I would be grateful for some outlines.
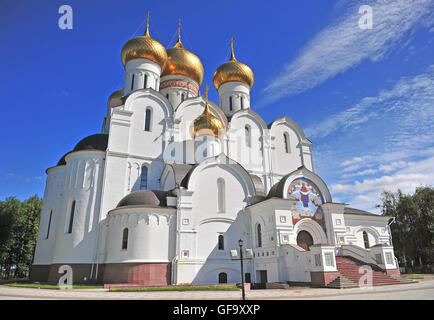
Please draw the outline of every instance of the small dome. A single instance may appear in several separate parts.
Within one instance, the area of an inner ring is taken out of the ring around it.
[[[65,154],[64,154],[58,162],[56,166],[59,166],[66,165],[66,159],[65,161],[66,156],[70,153],[69,152]]]
[[[124,96],[124,89],[121,89],[114,92],[109,96],[108,103],[109,108],[112,108],[117,107],[123,104],[123,102],[121,98]]]
[[[129,206],[135,206],[156,207],[167,207],[167,203],[166,198],[171,193],[166,191],[144,190],[138,190],[127,195],[121,199],[117,206],[117,208]]]
[[[167,55],[168,57],[166,65],[163,71],[161,76],[172,75],[183,75],[191,78],[201,85],[204,77],[204,69],[202,64],[199,58],[193,53],[184,48],[183,44],[181,42],[180,34],[180,30],[178,27],[178,40],[176,44],[172,48],[167,50]]]
[[[142,58],[150,60],[160,65],[161,69],[163,69],[166,63],[167,59],[167,54],[165,49],[163,45],[159,42],[151,37],[149,33],[149,12],[148,15],[148,19],[145,33],[143,36],[139,36],[129,40],[123,47],[121,51],[121,59],[122,63],[125,67],[128,62],[133,59]]]
[[[106,134],[95,134],[87,137],[78,142],[72,151],[72,152],[84,150],[97,150],[106,151],[108,143],[108,135]]]
[[[214,73],[213,77],[213,81],[214,87],[218,90],[222,84],[233,81],[238,81],[247,84],[251,89],[254,83],[254,76],[253,72],[249,66],[236,60],[234,55],[233,44],[233,38],[231,41],[231,57],[229,61],[221,65]]]
[[[193,121],[193,125],[192,130],[195,137],[203,135],[212,135],[218,138],[219,130],[223,130],[224,126],[221,120],[213,115],[209,109],[208,102],[207,100],[205,108],[202,114]]]

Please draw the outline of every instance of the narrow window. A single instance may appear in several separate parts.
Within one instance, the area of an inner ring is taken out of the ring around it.
[[[232,96],[230,96],[229,99],[229,108],[231,112],[233,109]]]
[[[151,118],[152,114],[150,109],[146,109],[145,116],[145,131],[152,131],[150,130],[151,124]]]
[[[369,242],[369,240],[368,235],[366,231],[363,231],[363,235],[364,245],[367,250],[370,247]]]
[[[183,94],[181,94],[181,102],[183,102],[185,98],[185,95]]]
[[[124,228],[122,238],[122,250],[126,250],[128,246],[128,228]]]
[[[146,74],[144,76],[144,87],[146,90],[147,86],[147,82],[148,78]]]
[[[224,179],[220,178],[217,180],[218,196],[218,212],[225,212],[225,183]]]
[[[250,147],[251,145],[251,135],[250,128],[249,126],[245,126],[245,142],[247,147]]]
[[[135,90],[134,89],[134,82],[135,76],[133,73],[132,77],[131,86],[131,91]]]
[[[333,254],[331,253],[326,253],[324,254],[325,262],[325,266],[329,266],[334,267],[333,258]]]
[[[245,283],[251,283],[251,274],[249,273],[245,273]]]
[[[167,92],[166,97],[168,100],[169,98],[169,94]]]
[[[144,166],[143,164],[141,172],[141,176],[140,189],[142,190],[146,190],[148,186],[147,187],[148,175],[148,168],[145,164]]]
[[[74,218],[75,208],[76,202],[74,199],[71,204],[70,215],[68,230],[68,233],[72,233],[73,224]]]
[[[260,224],[257,224],[257,231],[256,229],[257,237],[257,247],[262,247],[262,241],[261,226]]]
[[[44,238],[48,239],[49,237],[50,228],[51,224],[52,214],[52,209],[50,209],[49,216],[48,224],[46,232],[46,237]]]
[[[218,250],[224,250],[224,237],[223,235],[219,235],[218,238]]]
[[[221,274],[220,272],[218,276],[219,282],[220,283],[227,283],[227,274],[223,272]]]
[[[285,131],[284,135],[284,139],[285,151],[286,153],[290,153],[290,144],[288,132],[287,134]]]
[[[244,98],[242,96],[240,97],[241,109],[244,109]]]

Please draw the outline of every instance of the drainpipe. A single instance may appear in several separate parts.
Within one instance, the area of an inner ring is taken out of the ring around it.
[[[392,219],[389,223],[388,221],[387,227],[389,232],[390,244],[391,245],[393,246],[392,237],[392,233],[390,227],[391,224],[396,222],[396,218],[394,217],[392,217]]]

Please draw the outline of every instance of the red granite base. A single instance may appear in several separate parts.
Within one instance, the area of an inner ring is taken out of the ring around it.
[[[399,269],[386,269],[386,274],[390,276],[390,275],[399,276],[400,276],[400,272]]]
[[[146,286],[162,286],[169,285],[170,283],[171,268],[169,263],[110,263],[105,265],[104,280],[104,284],[120,284],[125,283]]]
[[[338,272],[311,272],[311,285],[313,286],[324,287],[338,277],[341,274]]]

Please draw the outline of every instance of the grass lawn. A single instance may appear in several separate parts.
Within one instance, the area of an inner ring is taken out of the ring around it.
[[[408,276],[407,279],[424,279],[424,276],[420,275],[417,275],[413,276]]]
[[[111,293],[112,292],[127,292],[152,291],[194,291],[209,290],[213,290],[234,291],[239,290],[241,289],[236,286],[171,286],[169,287],[157,287],[127,288],[110,288]]]
[[[33,283],[10,283],[5,285],[13,287],[38,288],[43,289],[52,289],[56,290],[60,289],[58,285],[43,284]],[[73,285],[73,289],[98,289],[105,288],[101,285],[92,285],[94,286],[88,285]]]

